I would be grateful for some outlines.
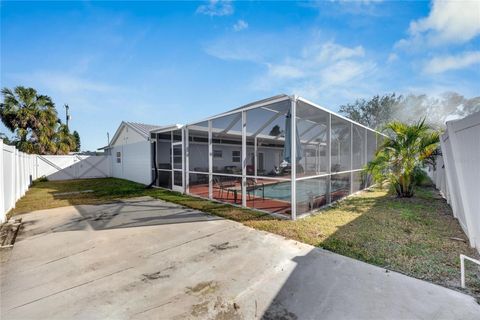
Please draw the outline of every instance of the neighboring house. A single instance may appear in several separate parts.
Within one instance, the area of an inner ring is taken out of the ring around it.
[[[151,169],[150,148],[149,135],[151,130],[161,129],[162,126],[151,125],[139,123],[123,121],[110,141],[109,145],[99,149],[104,149],[107,154],[111,155],[110,159],[111,163],[111,176],[129,180],[145,184],[150,184],[152,178]]]

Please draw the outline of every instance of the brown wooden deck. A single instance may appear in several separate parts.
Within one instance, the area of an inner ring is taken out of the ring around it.
[[[289,202],[282,201],[275,199],[267,199],[269,198],[262,199],[262,197],[255,196],[252,194],[247,196],[247,207],[270,212],[274,213],[285,214],[290,215],[291,207]],[[215,187],[213,189],[213,198],[218,201],[240,205],[242,204],[242,195],[239,189],[237,192],[236,203],[235,202],[235,195],[233,191],[229,191]],[[201,197],[208,198],[208,184],[201,184],[197,185],[190,186],[190,193]]]

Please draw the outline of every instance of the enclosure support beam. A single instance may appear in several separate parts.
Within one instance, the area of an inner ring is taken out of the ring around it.
[[[230,123],[219,135],[219,136],[223,136],[230,131],[241,118],[242,116],[243,115],[239,114],[234,117],[234,118]]]
[[[254,138],[254,175],[257,176],[258,160],[258,148],[257,143],[258,145],[258,140],[256,136]]]
[[[297,149],[296,142],[297,144],[296,125],[296,106],[297,98],[294,94],[291,98],[291,113],[290,111],[291,119],[291,128],[290,132],[291,150],[290,160],[291,164],[291,219],[296,221],[296,168],[297,164],[296,162],[297,154],[296,156]]]
[[[189,168],[187,160],[188,158],[188,130],[186,127],[181,129],[182,137],[182,171],[183,193],[188,193],[189,189],[189,173],[188,175]]]
[[[241,115],[242,127],[242,183],[242,187],[241,192],[242,190],[242,205],[243,207],[247,207],[247,194],[246,189],[247,185],[246,178],[247,155],[246,138],[246,111],[242,111]],[[256,137],[255,140],[256,142]]]
[[[170,160],[171,178],[171,187],[172,191],[174,187],[174,171],[175,173],[174,166],[174,159],[173,140],[173,131],[170,131],[170,145],[171,151]],[[122,163],[123,165],[123,160]]]
[[[213,168],[213,154],[212,133],[212,122],[210,119],[208,122],[208,158],[209,184],[209,188],[208,195],[209,199],[213,199],[213,174],[212,176]]]
[[[368,134],[368,130],[364,130],[365,134],[364,135],[364,152],[365,166],[368,162],[368,140],[367,142]],[[362,185],[362,188],[366,188],[368,183],[368,175],[365,175],[365,185]]]
[[[327,162],[327,171],[329,175],[327,179],[326,186],[326,202],[327,204],[331,203],[331,113],[328,114],[327,127],[327,151],[326,149],[327,154],[326,158]]]
[[[312,130],[316,127],[320,125],[321,124],[315,123],[313,123],[313,124],[302,132],[300,133],[300,137],[304,136],[304,135]]]
[[[282,116],[282,113],[279,112],[274,115],[263,125],[252,135],[255,137],[259,134],[266,128],[274,121],[281,116]]]
[[[351,169],[350,176],[350,194],[354,193],[353,192],[353,177],[354,175],[352,169],[353,171],[353,123],[350,123],[350,171]]]

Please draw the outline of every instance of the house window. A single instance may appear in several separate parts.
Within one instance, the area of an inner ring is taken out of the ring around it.
[[[121,163],[121,152],[116,152],[116,161],[117,163]]]
[[[223,154],[222,150],[213,150],[213,159],[221,159],[223,158]]]
[[[240,157],[240,151],[232,151],[232,162],[236,163],[240,163],[241,159],[240,160],[241,155]]]

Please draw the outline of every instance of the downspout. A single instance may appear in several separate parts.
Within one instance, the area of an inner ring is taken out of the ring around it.
[[[157,163],[156,160],[156,139],[154,143],[153,142],[152,159],[154,167],[154,176],[152,182],[147,186],[146,187],[147,189],[152,188],[155,184],[158,177]]]

